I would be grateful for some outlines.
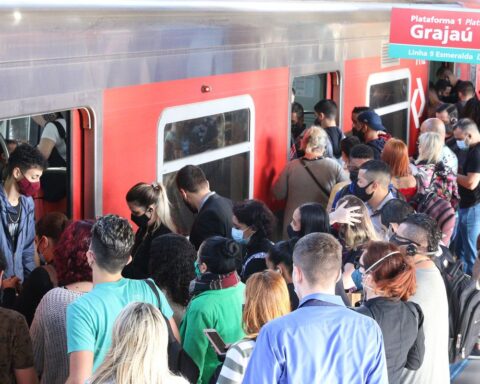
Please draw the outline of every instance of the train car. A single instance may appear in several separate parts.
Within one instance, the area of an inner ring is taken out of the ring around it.
[[[429,2],[257,1],[79,1],[5,1],[0,2],[0,135],[0,141],[6,154],[5,138],[38,144],[41,132],[37,117],[52,112],[61,112],[67,124],[67,167],[46,172],[65,172],[68,181],[67,196],[61,202],[48,202],[37,196],[37,217],[47,210],[62,209],[76,220],[111,213],[129,216],[124,195],[135,182],[159,180],[167,184],[170,197],[180,213],[177,218],[183,231],[188,233],[188,223],[174,185],[174,173],[187,164],[197,164],[203,168],[214,190],[235,200],[253,197],[264,200],[272,207],[279,207],[269,191],[272,183],[287,162],[290,142],[290,111],[293,87],[296,99],[309,111],[319,99],[335,99],[340,107],[339,124],[345,132],[351,130],[350,113],[354,106],[367,105],[374,107],[392,134],[414,146],[420,121],[426,104],[426,90],[433,64],[422,61],[390,59],[387,54],[391,6],[434,7],[459,7],[454,1]],[[469,66],[459,66],[456,70],[469,77],[475,70]]]

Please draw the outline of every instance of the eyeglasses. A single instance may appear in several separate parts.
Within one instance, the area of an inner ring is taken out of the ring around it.
[[[395,233],[390,237],[390,242],[400,246],[404,245],[415,244],[415,245],[420,247],[422,245],[412,240],[401,236]]]

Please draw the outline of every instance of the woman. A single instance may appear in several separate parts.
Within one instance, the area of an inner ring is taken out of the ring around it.
[[[269,251],[267,257],[266,262],[268,269],[275,271],[281,274],[287,285],[292,311],[298,308],[299,302],[298,296],[295,292],[292,279],[293,267],[293,249],[298,239],[291,239],[287,241],[281,241],[272,246]]]
[[[426,132],[421,135],[419,139],[419,156],[417,160],[417,167],[419,171],[420,181],[419,192],[430,191],[434,192],[443,199],[449,201],[454,209],[458,204],[460,198],[459,196],[456,176],[453,170],[447,167],[441,162],[442,150],[444,144],[440,135],[433,132]]]
[[[216,384],[241,384],[251,355],[255,346],[255,341],[263,325],[276,318],[290,313],[290,303],[287,288],[283,279],[280,275],[269,270],[253,274],[248,281],[246,285],[245,296],[245,305],[243,313],[243,327],[246,337],[231,346],[228,351],[221,371]]]
[[[376,320],[382,330],[384,341],[389,379],[389,383],[394,384],[401,382],[401,374],[404,368],[415,370],[419,368],[423,362],[424,350],[423,313],[417,304],[407,301],[415,292],[416,284],[415,266],[410,258],[402,254],[396,246],[390,243],[373,241],[369,243],[359,262],[360,271],[363,275],[363,284],[366,301],[357,311]]]
[[[317,203],[306,203],[294,210],[291,222],[288,228],[289,237],[299,239],[306,235],[316,232],[325,233],[331,233],[330,220],[329,215],[321,204]],[[342,280],[339,280],[336,285],[335,294],[341,296],[345,304],[350,305],[344,289]],[[331,213],[337,217],[342,212],[350,212],[345,216],[354,215],[360,215],[356,213],[352,214],[351,211],[356,209],[359,207],[344,208],[346,207],[338,203],[339,207],[336,212]]]
[[[196,251],[192,244],[183,236],[175,234],[167,234],[153,239],[150,249],[150,273],[157,286],[161,288],[165,295],[174,312],[174,318],[177,324],[180,324],[185,312],[186,307],[190,299],[189,290],[190,283],[195,277],[195,273],[193,265],[196,258]]]
[[[339,200],[339,205],[344,204],[345,208],[353,207],[357,207],[361,215],[359,222],[354,225],[342,224],[337,225],[338,237],[343,247],[342,258],[342,262],[344,270],[343,275],[343,282],[345,289],[350,289],[355,288],[357,284],[355,282],[360,283],[360,278],[357,278],[354,266],[360,257],[366,244],[371,240],[379,240],[376,232],[374,228],[367,208],[363,202],[357,197],[352,195],[348,195]]]
[[[266,268],[265,258],[267,253],[273,244],[269,239],[271,238],[275,221],[275,217],[268,207],[263,202],[256,200],[247,200],[233,204],[233,208],[232,225],[232,238],[238,243],[243,245],[244,252],[241,277],[244,283],[253,273],[265,270]]]
[[[41,378],[41,383],[50,384],[64,384],[69,374],[66,335],[66,310],[68,305],[82,295],[92,289],[92,271],[87,261],[86,253],[90,245],[93,222],[89,221],[77,221],[67,227],[58,242],[54,255],[55,266],[58,278],[59,287],[51,290],[45,294],[37,308],[30,330],[33,346],[35,367]]]
[[[126,198],[127,204],[131,212],[131,220],[139,227],[135,237],[135,241],[132,251],[133,261],[125,267],[122,274],[125,277],[136,279],[144,279],[149,277],[148,268],[149,264],[150,246],[153,239],[159,236],[176,231],[176,227],[172,220],[170,212],[170,204],[164,186],[155,182],[151,184],[143,183],[139,183],[132,187],[127,193]]]
[[[215,328],[223,340],[227,343],[233,343],[244,337],[241,321],[245,286],[241,281],[236,271],[237,265],[241,258],[240,247],[235,241],[221,237],[215,236],[204,241],[199,249],[197,259],[195,263],[196,279],[192,282],[191,291],[193,297],[187,308],[186,312],[180,327],[180,334],[184,350],[188,353],[197,365],[200,372],[199,383],[208,383],[220,361],[204,334],[203,330],[209,328]]]
[[[167,352],[168,338],[168,330],[162,313],[156,308],[150,304],[144,303],[130,303],[121,312],[115,322],[112,334],[112,342],[111,347],[103,362],[88,382],[92,384],[142,384],[146,383],[159,384],[188,384],[187,380],[179,376],[175,376],[168,368],[168,356]]]
[[[412,173],[409,163],[408,146],[401,140],[393,138],[386,142],[384,149],[381,156],[381,160],[388,164],[390,168],[392,178],[391,183],[405,198],[408,201],[414,196],[417,191],[417,182]]]
[[[277,199],[286,199],[286,204],[283,227],[283,235],[286,236],[286,229],[291,218],[295,208],[306,202],[318,202],[325,208],[328,202],[331,191],[334,185],[342,181],[348,181],[348,177],[342,169],[338,162],[332,159],[324,157],[325,149],[329,139],[324,130],[318,127],[311,127],[306,132],[302,141],[302,147],[305,151],[304,157],[300,159],[296,159],[288,163],[275,183],[272,189],[274,194]]]

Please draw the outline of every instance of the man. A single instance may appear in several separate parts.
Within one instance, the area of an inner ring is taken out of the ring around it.
[[[314,107],[316,119],[316,124],[323,128],[329,137],[329,141],[326,147],[325,156],[339,160],[341,157],[341,141],[344,137],[343,133],[337,125],[336,122],[336,118],[338,111],[336,103],[333,100],[325,99],[319,101]]]
[[[5,255],[7,266],[3,283],[3,288],[14,288],[26,278],[35,269],[34,252],[35,226],[34,221],[34,203],[32,197],[40,189],[40,178],[46,166],[46,161],[39,151],[27,144],[21,144],[11,153],[6,170],[7,176],[3,185],[0,185],[0,219],[2,223],[0,230],[0,251]]]
[[[386,142],[389,138],[389,135],[385,134],[386,130],[382,123],[380,116],[372,110],[368,110],[359,114],[357,118],[359,124],[359,128],[356,134],[362,142],[371,147],[374,151],[374,159],[379,160]]]
[[[451,69],[447,67],[440,67],[437,71],[436,75],[438,79],[446,80],[451,87],[449,94],[445,97],[445,101],[451,103],[456,103],[458,100],[458,89],[462,81],[459,79],[457,77]]]
[[[434,220],[425,214],[416,214],[408,216],[395,233],[390,240],[412,257],[416,270],[417,290],[410,300],[420,305],[424,314],[425,352],[423,363],[419,369],[415,371],[405,369],[402,375],[401,383],[432,383],[445,384],[450,383],[448,352],[449,331],[448,302],[444,282],[438,269],[432,259],[438,251],[441,235]]]
[[[312,233],[299,240],[294,249],[293,258],[293,282],[300,301],[299,308],[290,314],[271,321],[262,327],[246,371],[243,383],[347,383],[351,384],[364,383],[388,383],[385,354],[381,330],[374,320],[346,308],[339,297],[334,295],[336,283],[341,277],[342,246],[332,235],[321,233]]]
[[[214,236],[231,237],[232,219],[232,202],[210,190],[210,185],[204,173],[199,167],[192,165],[187,165],[178,171],[176,178],[176,184],[184,202],[189,209],[194,213],[198,213],[193,223],[190,233],[190,240],[197,250],[205,239]]]
[[[347,168],[349,172],[351,182],[349,185],[345,186],[339,191],[336,194],[333,200],[332,208],[335,209],[339,200],[344,196],[348,194],[354,194],[354,188],[356,183],[358,179],[358,175],[360,167],[369,160],[373,160],[374,157],[374,153],[372,148],[364,144],[357,144],[350,150],[349,159],[348,163]]]
[[[446,102],[450,102],[448,101],[453,100],[450,97],[452,87],[448,81],[443,79],[439,79],[435,84],[435,89],[437,93],[440,100]]]
[[[107,215],[99,219],[93,226],[91,244],[86,256],[92,271],[94,289],[82,296],[68,306],[67,311],[67,346],[70,362],[70,372],[67,384],[83,384],[102,363],[110,347],[113,325],[121,310],[132,302],[146,302],[158,307],[169,321],[174,333],[178,337],[178,330],[173,317],[173,313],[163,293],[157,289],[160,300],[160,304],[152,288],[143,280],[134,280],[122,278],[121,272],[125,265],[131,261],[130,251],[134,241],[134,235],[128,221],[115,215]]]
[[[291,110],[291,143],[290,160],[303,156],[300,149],[300,143],[302,134],[306,128],[304,121],[304,109],[302,105],[297,102],[293,102]]]
[[[391,182],[390,170],[387,164],[382,161],[376,160],[372,160],[363,164],[360,168],[357,182],[354,186],[353,190],[353,194],[362,200],[365,204],[369,212],[375,230],[380,239],[386,239],[387,233],[381,222],[381,214],[383,206],[389,201],[395,198],[390,189],[390,180]]]
[[[18,144],[15,140],[7,139],[6,138],[5,142],[7,149],[7,155],[4,151],[2,147],[0,147],[0,180],[3,180],[3,173],[6,168],[8,162],[8,158],[10,155],[16,148]]]
[[[449,145],[449,141],[453,138],[453,126],[457,123],[458,119],[458,112],[457,107],[453,104],[445,103],[441,103],[437,108],[435,112],[435,117],[439,119],[444,123],[445,127],[445,132],[446,142],[450,147],[453,151],[453,148]],[[452,142],[455,143],[455,140]]]
[[[24,317],[20,314],[14,311],[8,309],[0,308],[0,368],[0,382],[3,384],[35,384],[39,382],[34,367],[32,345],[27,324]],[[7,263],[0,249],[0,283],[7,267]]]
[[[390,200],[386,203],[384,205],[381,211],[380,218],[381,216],[381,222],[384,228],[387,233],[386,238],[389,239],[397,230],[399,226],[407,217],[415,212],[413,208],[410,204],[403,200],[395,198]]]
[[[461,81],[457,87],[459,100],[456,104],[456,106],[458,110],[459,116],[463,117],[463,113],[465,106],[467,102],[475,97],[475,89],[473,83],[469,81]]]
[[[465,162],[459,171],[457,177],[460,199],[458,214],[458,221],[456,245],[456,253],[465,263],[465,269],[466,273],[471,275],[474,262],[477,256],[476,242],[480,232],[480,193],[480,133],[476,124],[472,120],[464,118],[459,121],[454,130],[454,135],[457,140],[463,143],[468,149]]]
[[[372,110],[368,107],[364,106],[358,106],[353,108],[351,115],[352,125],[352,135],[358,136],[356,134],[360,129],[361,128],[358,121],[358,116],[361,112]]]
[[[420,127],[420,133],[430,132],[434,132],[439,134],[443,142],[445,142],[446,136],[445,124],[441,119],[437,118],[429,118],[422,123]],[[441,158],[440,160],[446,167],[450,169],[456,174],[458,170],[458,159],[455,153],[444,143],[442,150]]]

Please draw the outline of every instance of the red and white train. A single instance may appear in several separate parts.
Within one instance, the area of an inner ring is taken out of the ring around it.
[[[214,190],[235,200],[251,197],[262,199],[274,207],[269,186],[285,165],[288,157],[292,87],[296,89],[296,99],[309,111],[320,98],[336,99],[340,109],[339,124],[345,132],[351,130],[350,113],[354,106],[371,105],[380,114],[391,133],[413,145],[425,105],[429,78],[439,64],[421,61],[389,59],[387,53],[392,5],[429,8],[462,6],[453,1],[419,2],[267,1],[187,1],[123,0],[19,1],[3,0],[0,4],[0,133],[2,137],[38,143],[40,129],[30,117],[54,111],[67,111],[69,144],[68,163],[69,189],[66,210],[75,219],[95,216],[110,212],[128,216],[128,209],[124,201],[125,193],[135,182],[159,180],[168,185],[174,201],[173,175],[185,164],[198,164],[204,169]],[[476,79],[476,68],[469,65],[457,65],[454,70],[464,79]],[[59,208],[38,199],[38,213]]]

